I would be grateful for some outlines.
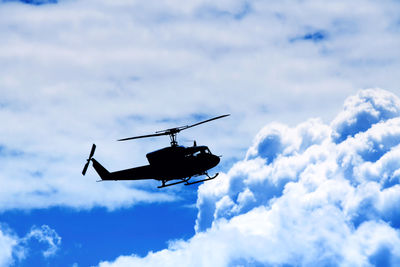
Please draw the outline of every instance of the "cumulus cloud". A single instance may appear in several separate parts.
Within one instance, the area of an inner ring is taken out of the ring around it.
[[[101,262],[99,266],[152,266],[161,264],[165,266],[364,266],[397,266],[400,262],[400,214],[398,208],[400,204],[400,99],[390,92],[379,89],[360,90],[356,95],[347,98],[343,109],[329,125],[317,119],[311,119],[294,127],[274,123],[266,125],[257,135],[244,160],[238,162],[226,173],[214,181],[205,183],[199,187],[197,205],[199,211],[196,226],[196,233],[191,239],[171,242],[168,249],[150,253],[144,257],[134,256],[121,256],[112,262]]]
[[[378,89],[374,91],[368,90],[360,92],[357,96],[347,98],[344,105],[344,109],[335,119],[332,123],[333,135],[333,140],[337,143],[341,142],[348,137],[367,130],[374,124],[380,121],[384,121],[396,117],[400,116],[400,106],[399,99],[392,94]]]

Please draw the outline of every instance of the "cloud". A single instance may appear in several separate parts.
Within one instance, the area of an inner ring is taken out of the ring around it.
[[[5,230],[4,227],[0,227],[0,266],[9,266],[13,261],[13,257],[12,252],[13,254],[13,249],[17,244],[18,242],[15,236],[12,235]]]
[[[391,118],[398,117],[400,114],[400,106],[399,99],[389,92],[377,89],[375,90],[366,90],[361,92],[356,96],[348,98],[344,105],[344,109],[335,119],[332,123],[334,141],[338,143],[344,140],[349,136],[353,136],[359,132],[363,132],[368,129],[374,124],[380,121],[385,121]]]
[[[57,233],[57,232],[46,225],[42,225],[40,228],[36,227],[37,226],[32,227],[30,231],[25,237],[21,239],[20,243],[27,244],[30,240],[35,239],[40,243],[44,243],[48,245],[48,249],[42,252],[44,257],[48,257],[54,255],[59,248],[61,244],[61,238]]]
[[[112,209],[144,203],[178,200],[174,190],[155,191],[156,182],[116,183],[94,183],[98,176],[90,170],[85,178],[79,175],[92,143],[99,145],[95,157],[112,171],[147,164],[144,154],[169,144],[167,138],[153,139],[121,144],[113,141],[123,137],[151,133],[158,130],[194,123],[198,113],[208,117],[231,113],[232,117],[211,126],[189,130],[178,137],[191,139],[210,146],[214,152],[229,160],[240,158],[249,146],[251,138],[263,125],[265,121],[277,120],[293,125],[317,113],[323,120],[332,119],[340,102],[357,88],[364,88],[377,85],[395,91],[400,81],[398,20],[399,6],[397,2],[337,1],[324,5],[306,1],[293,2],[231,1],[159,1],[155,4],[138,1],[56,1],[57,3],[34,6],[16,2],[0,2],[0,64],[3,74],[0,78],[0,119],[5,126],[0,128],[0,184],[0,210],[43,208],[54,206],[64,206],[89,209],[96,206]],[[338,138],[351,134],[351,123],[337,128]],[[281,142],[271,135],[265,146],[276,144],[279,152]],[[33,3],[47,3],[53,1],[29,1]],[[294,37],[300,41],[291,42]]]
[[[144,257],[134,256],[121,256],[112,262],[101,262],[99,266],[152,266],[160,264],[164,266],[283,266],[397,266],[400,262],[400,215],[398,208],[400,201],[400,184],[399,177],[400,163],[400,100],[392,93],[379,89],[360,90],[356,95],[347,98],[343,109],[329,125],[317,119],[311,119],[294,127],[274,123],[266,125],[257,135],[244,160],[238,162],[226,173],[214,181],[205,183],[199,187],[197,205],[199,210],[196,225],[196,233],[191,239],[171,242],[168,249],[150,253]]]
[[[54,4],[58,2],[58,0],[3,0],[3,2],[19,2],[31,5],[41,5],[50,4]]]
[[[55,230],[46,225],[42,225],[41,227],[33,226],[30,231],[23,237],[18,237],[10,228],[0,225],[0,266],[9,266],[22,261],[28,257],[32,248],[36,251],[42,250],[42,255],[46,258],[55,255],[61,244],[61,237],[57,234]],[[31,242],[37,240],[39,243],[48,247],[47,249],[43,250],[42,246],[37,246]]]

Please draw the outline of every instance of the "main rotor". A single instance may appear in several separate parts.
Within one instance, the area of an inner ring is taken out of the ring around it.
[[[137,136],[125,138],[117,140],[118,141],[124,141],[136,139],[152,137],[165,135],[169,135],[170,139],[170,142],[171,146],[175,147],[178,145],[176,137],[179,132],[186,129],[205,123],[214,120],[229,116],[231,114],[226,114],[224,115],[223,115],[206,120],[190,125],[187,125],[174,128],[167,129],[165,130],[157,131],[153,134]]]

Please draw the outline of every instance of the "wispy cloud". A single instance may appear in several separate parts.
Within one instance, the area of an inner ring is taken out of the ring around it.
[[[30,5],[34,5],[38,6],[48,4],[54,4],[58,3],[58,0],[3,0],[0,2],[18,2]]]
[[[42,225],[41,227],[33,226],[30,231],[23,237],[19,237],[11,231],[13,230],[6,227],[0,227],[0,266],[9,266],[14,264],[25,260],[29,255],[32,248],[32,241],[35,240],[43,245],[47,246],[47,249],[43,249],[40,247],[35,246],[34,249],[38,251],[42,250],[42,255],[46,258],[55,255],[61,244],[61,237],[57,234],[55,230],[46,225]]]
[[[224,155],[226,159],[243,155],[252,137],[265,121],[276,120],[294,124],[316,114],[326,120],[332,118],[337,107],[344,97],[357,88],[379,85],[390,90],[397,90],[400,75],[397,26],[398,3],[389,1],[384,4],[366,1],[354,2],[343,1],[320,4],[306,1],[269,3],[248,1],[224,1],[216,3],[208,1],[159,1],[155,4],[132,1],[60,1],[56,4],[35,6],[14,2],[2,2],[0,12],[0,61],[2,72],[0,79],[1,100],[0,104],[1,136],[0,209],[47,207],[61,205],[82,208],[105,206],[109,208],[125,207],[140,202],[170,201],[176,199],[173,190],[153,191],[155,183],[121,183],[95,184],[96,175],[89,171],[87,177],[81,177],[80,172],[93,142],[99,144],[95,156],[111,170],[116,170],[146,164],[145,153],[167,145],[169,140],[163,138],[122,144],[113,141],[124,136],[144,134],[174,126],[173,118],[198,119],[193,114],[215,115],[232,113],[231,119],[219,122],[217,127],[190,130],[181,137],[209,145],[215,153]],[[291,38],[300,36],[304,41],[290,42]],[[18,157],[11,154],[18,151]]]
[[[36,239],[38,242],[47,244],[48,245],[48,249],[44,250],[43,253],[43,257],[47,257],[51,256],[55,254],[59,248],[61,244],[61,238],[57,233],[57,232],[46,225],[42,225],[40,228],[35,226],[33,227],[32,228],[28,234],[20,240],[20,243],[24,245],[28,244],[32,239]]]

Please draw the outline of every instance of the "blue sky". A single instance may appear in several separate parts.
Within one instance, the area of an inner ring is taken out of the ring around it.
[[[46,1],[8,1],[0,1],[0,120],[0,266],[135,266],[153,266],[160,264],[202,266],[274,266],[347,265],[351,266],[396,265],[400,262],[399,214],[396,208],[400,204],[399,163],[400,30],[398,1],[252,1],[157,1],[153,2],[72,0]],[[92,168],[84,178],[80,173],[93,143],[98,144],[95,157],[111,171],[147,164],[145,154],[168,145],[169,139],[164,137],[121,143],[117,139],[188,124],[230,112],[231,117],[188,130],[177,136],[180,144],[191,145],[194,139],[200,145],[208,145],[214,154],[223,155],[221,164],[213,172],[222,172],[218,178],[202,185],[172,187],[159,190],[156,181],[95,183],[98,178]]]

